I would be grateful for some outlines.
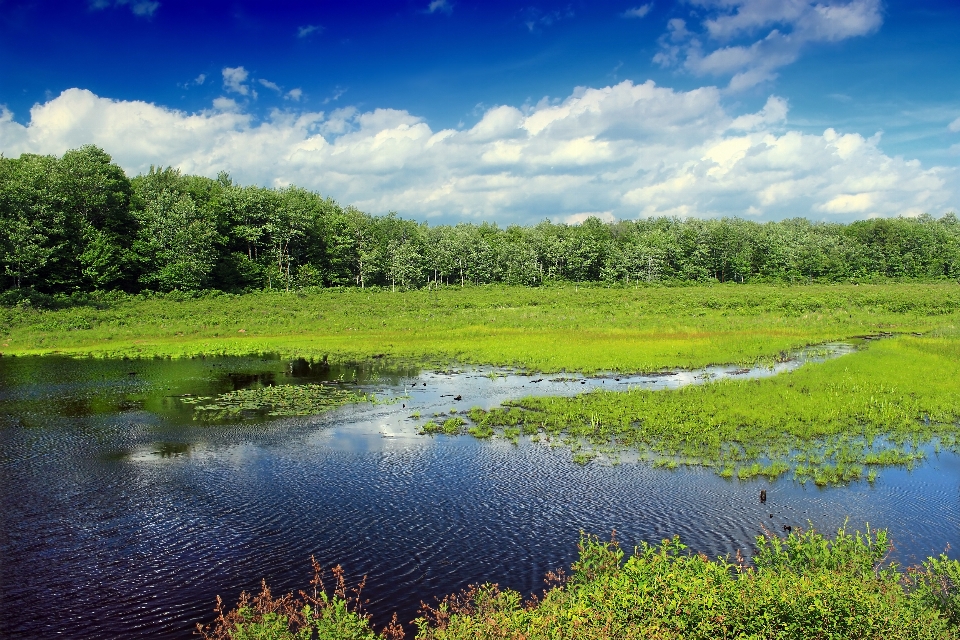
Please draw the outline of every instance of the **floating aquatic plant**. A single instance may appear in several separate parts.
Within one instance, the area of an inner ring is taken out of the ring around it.
[[[216,397],[202,397],[182,398],[183,402],[194,405],[195,419],[210,421],[217,421],[245,416],[295,416],[316,415],[347,404],[363,402],[369,399],[367,395],[355,391],[322,384],[305,384],[303,385],[281,385],[237,390],[222,394]]]

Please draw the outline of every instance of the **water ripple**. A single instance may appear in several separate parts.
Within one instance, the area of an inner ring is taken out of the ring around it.
[[[77,371],[66,371],[69,384],[47,385],[42,391],[5,387],[0,406],[0,636],[13,639],[63,634],[74,638],[129,637],[187,638],[197,621],[210,621],[216,594],[228,602],[267,579],[276,592],[301,588],[309,582],[311,554],[327,567],[340,563],[354,581],[369,576],[364,595],[381,625],[397,610],[401,620],[412,620],[420,604],[478,582],[493,581],[528,594],[541,591],[545,572],[571,563],[580,531],[607,536],[613,529],[626,548],[678,534],[694,549],[714,556],[749,550],[758,532],[808,523],[828,532],[849,520],[849,526],[880,525],[890,528],[901,560],[912,562],[941,551],[960,534],[960,458],[952,454],[933,455],[917,470],[887,469],[875,484],[823,489],[782,481],[774,483],[726,481],[705,469],[664,470],[638,464],[576,466],[566,450],[522,439],[519,445],[461,437],[420,437],[408,415],[417,406],[424,414],[477,404],[488,406],[530,391],[549,394],[555,390],[526,376],[498,378],[429,373],[396,378],[387,393],[411,395],[400,404],[346,407],[325,416],[235,425],[196,425],[142,397],[143,408],[123,409],[107,402],[104,410],[75,415],[67,398],[44,405],[35,399],[46,394],[81,394],[90,408],[89,387],[135,389],[173,387],[160,374],[216,388],[218,381],[177,369],[176,363],[143,363],[136,386],[127,379],[129,365],[95,363],[93,372],[102,379],[87,384]],[[2,379],[15,387],[34,384],[40,374],[5,371]],[[579,379],[554,386],[582,387],[613,384],[610,378],[579,385]],[[767,504],[758,501],[760,488],[767,489]],[[463,402],[451,400],[452,391],[463,394]],[[666,384],[662,375],[649,384]]]

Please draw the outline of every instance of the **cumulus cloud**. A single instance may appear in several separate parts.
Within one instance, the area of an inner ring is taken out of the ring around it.
[[[228,67],[222,68],[223,84],[224,88],[228,91],[234,92],[245,96],[250,94],[250,89],[246,82],[249,76],[248,71],[242,66],[232,68]]]
[[[835,42],[872,33],[882,25],[880,0],[716,0],[688,0],[706,13],[699,32],[690,31],[685,20],[673,19],[668,24],[668,31],[660,39],[660,49],[653,60],[664,66],[679,66],[698,76],[730,76],[729,90],[738,91],[775,78],[779,69],[795,61],[805,47],[813,43]]]
[[[957,118],[948,125],[948,130],[952,132],[960,132],[960,117]]]
[[[302,88],[294,88],[289,91],[285,94],[284,98],[292,101],[299,102],[303,94]]]
[[[152,17],[160,6],[160,2],[153,0],[92,0],[89,4],[90,8],[94,10],[100,10],[112,7],[128,6],[134,15],[142,17]]]
[[[653,6],[653,3],[648,3],[638,7],[632,8],[625,11],[621,16],[628,18],[643,18],[649,13]]]
[[[235,100],[221,96],[213,100],[213,108],[218,111],[239,111],[240,107],[238,103]]]
[[[58,153],[90,142],[102,146],[130,173],[146,171],[151,164],[170,165],[212,177],[224,169],[241,182],[276,186],[299,184],[376,214],[394,210],[411,217],[531,223],[547,217],[574,222],[593,214],[604,219],[662,215],[698,216],[749,215],[761,220],[803,216],[819,219],[847,220],[872,216],[939,214],[959,208],[957,168],[922,166],[918,161],[885,155],[878,138],[826,129],[821,135],[791,130],[786,122],[788,104],[775,95],[757,112],[733,115],[722,104],[722,91],[712,86],[683,91],[628,81],[600,88],[578,88],[562,101],[545,100],[533,107],[499,106],[488,108],[472,128],[434,130],[424,119],[403,110],[342,108],[328,112],[276,110],[259,120],[230,98],[220,98],[211,110],[188,113],[144,102],[112,100],[75,88],[31,109],[28,124],[19,124],[8,110],[0,110],[0,149],[9,157],[23,152]]]

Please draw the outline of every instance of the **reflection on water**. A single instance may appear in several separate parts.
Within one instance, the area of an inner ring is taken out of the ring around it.
[[[419,603],[487,579],[528,593],[541,590],[544,572],[572,561],[579,530],[605,534],[615,528],[626,547],[679,533],[695,549],[714,555],[748,549],[759,530],[807,523],[829,531],[844,523],[890,527],[902,560],[911,562],[956,543],[960,517],[960,458],[934,454],[917,470],[885,469],[876,483],[823,490],[785,480],[776,483],[727,481],[704,469],[669,471],[636,464],[576,466],[565,449],[521,439],[518,447],[502,440],[483,442],[467,437],[417,436],[418,426],[434,413],[490,406],[527,394],[571,394],[594,388],[665,388],[727,375],[763,376],[850,350],[840,345],[765,369],[725,367],[642,376],[529,376],[487,369],[441,372],[391,368],[382,362],[358,368],[251,358],[168,361],[113,361],[17,358],[0,361],[0,636],[28,638],[58,634],[73,637],[190,637],[195,622],[209,620],[215,595],[234,600],[241,589],[256,589],[262,576],[277,590],[297,589],[308,581],[311,553],[327,566],[341,562],[351,577],[369,576],[365,595],[381,623],[396,609],[403,621],[413,619]],[[184,396],[209,396],[255,386],[336,381],[396,403],[351,405],[317,417],[211,425],[195,422]],[[758,502],[759,489],[767,488],[767,504]]]

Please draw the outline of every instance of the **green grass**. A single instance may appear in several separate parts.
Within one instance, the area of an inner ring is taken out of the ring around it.
[[[876,468],[894,465],[911,467],[923,458],[922,446],[935,441],[939,446],[956,450],[960,429],[960,334],[955,330],[943,330],[924,337],[907,336],[875,342],[863,351],[771,378],[748,380],[730,379],[668,391],[631,390],[618,392],[598,390],[573,397],[528,397],[487,412],[473,409],[469,415],[477,426],[511,439],[517,428],[528,434],[542,433],[578,443],[573,452],[584,460],[580,446],[597,448],[607,446],[638,451],[659,466],[675,469],[678,463],[710,465],[722,476],[744,480],[762,476],[772,479],[793,471],[796,479],[822,485],[842,483],[868,476],[876,480]]]
[[[122,298],[96,305],[48,311],[19,307],[0,308],[0,351],[7,355],[58,354],[118,357],[279,354],[285,357],[355,361],[377,356],[440,363],[458,362],[500,365],[543,371],[645,371],[733,362],[750,362],[806,345],[880,331],[928,331],[960,318],[960,288],[954,284],[895,284],[818,286],[727,285],[669,288],[549,287],[545,288],[501,287],[448,288],[434,291],[323,290],[308,294],[262,292],[238,296]]]

